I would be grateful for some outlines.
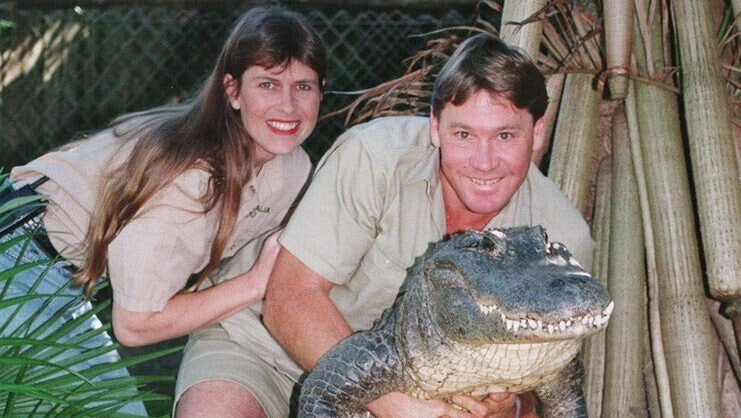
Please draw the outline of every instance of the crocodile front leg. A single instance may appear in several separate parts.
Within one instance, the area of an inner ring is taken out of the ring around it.
[[[392,391],[400,389],[402,372],[401,361],[395,346],[392,332],[380,329],[362,333],[357,333],[343,340],[322,357],[316,367],[303,383],[299,401],[298,418],[319,417],[348,417],[362,413],[365,404]]]
[[[587,407],[583,392],[583,388],[584,372],[582,364],[578,356],[577,356],[561,371],[556,378],[546,383],[535,389],[535,393],[541,403],[542,410],[540,415],[544,418],[587,418]]]

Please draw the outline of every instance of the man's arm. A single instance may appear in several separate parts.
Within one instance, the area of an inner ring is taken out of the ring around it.
[[[327,280],[310,269],[284,248],[281,248],[267,286],[263,310],[263,319],[266,326],[275,338],[303,369],[311,371],[321,356],[337,343],[351,334],[352,329],[330,299],[328,295],[334,284]]]
[[[329,294],[334,284],[314,272],[284,248],[281,249],[267,287],[263,308],[263,321],[274,337],[304,370],[312,370],[322,355],[343,339],[352,334],[352,329],[330,299]],[[447,416],[453,418],[462,418],[490,416],[492,410],[500,410],[499,402],[495,402],[492,408],[474,400],[463,403],[472,413],[459,410],[440,400],[420,401],[398,392],[392,392],[370,403],[368,408],[380,417],[405,416],[415,415],[429,417]]]

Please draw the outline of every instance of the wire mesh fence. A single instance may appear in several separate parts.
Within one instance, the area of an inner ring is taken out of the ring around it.
[[[103,128],[115,115],[181,101],[192,94],[209,73],[222,44],[234,22],[247,8],[200,8],[181,6],[118,6],[103,8],[16,9],[0,20],[0,167],[10,167],[27,161],[69,140],[79,133]],[[422,47],[427,40],[414,36],[444,27],[473,23],[475,12],[473,6],[439,9],[349,8],[288,5],[305,14],[324,42],[330,57],[328,88],[321,110],[326,113],[347,104],[355,96],[331,93],[334,91],[353,91],[369,87],[401,74],[405,68],[403,60]],[[342,117],[334,117],[321,122],[306,146],[313,159],[319,157],[342,130]]]

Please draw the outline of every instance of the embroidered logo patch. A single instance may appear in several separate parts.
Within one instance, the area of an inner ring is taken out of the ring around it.
[[[245,216],[249,218],[255,217],[258,213],[269,213],[270,211],[270,207],[264,207],[260,205],[257,205]]]

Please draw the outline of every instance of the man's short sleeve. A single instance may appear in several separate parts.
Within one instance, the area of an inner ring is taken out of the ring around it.
[[[281,245],[317,274],[336,284],[342,284],[353,274],[377,234],[376,228],[383,207],[384,183],[384,169],[381,162],[368,151],[361,140],[365,130],[355,128],[349,131],[339,138],[336,145],[327,153],[321,162],[313,180],[280,238]]]

